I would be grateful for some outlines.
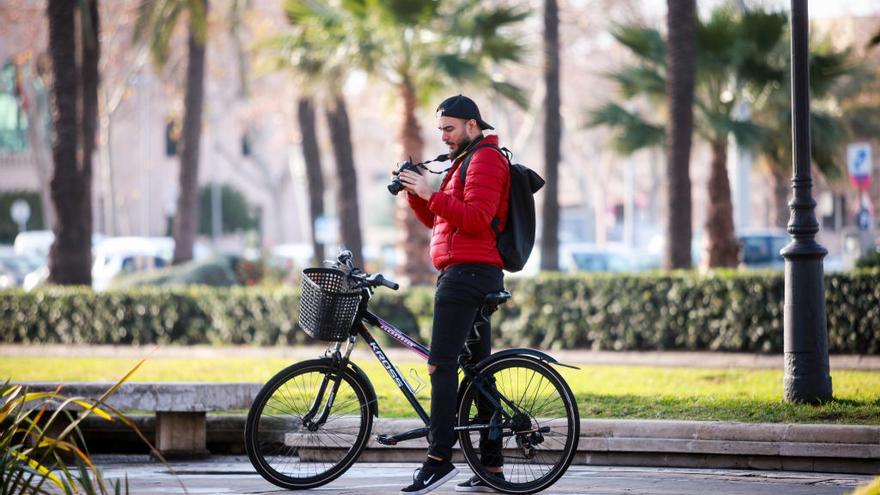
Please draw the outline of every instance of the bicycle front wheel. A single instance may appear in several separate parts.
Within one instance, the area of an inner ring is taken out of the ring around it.
[[[458,414],[458,425],[466,428],[459,431],[459,440],[464,457],[475,474],[495,489],[506,493],[523,494],[534,493],[548,488],[562,476],[571,463],[576,452],[579,438],[579,416],[575,399],[566,382],[551,365],[526,356],[511,356],[487,364],[480,372],[495,388],[501,398],[502,411],[496,411],[486,404],[473,382],[465,383]],[[494,476],[486,466],[503,467],[504,479]],[[491,429],[483,426],[493,424]]]
[[[292,490],[313,488],[330,482],[342,474],[353,464],[364,448],[371,431],[373,406],[368,403],[367,384],[350,368],[334,371],[327,360],[314,360],[293,365],[278,373],[261,389],[250,408],[245,427],[245,444],[248,457],[261,476],[275,485]],[[331,394],[336,373],[341,373],[338,389]],[[332,405],[325,415],[325,408],[332,395]]]

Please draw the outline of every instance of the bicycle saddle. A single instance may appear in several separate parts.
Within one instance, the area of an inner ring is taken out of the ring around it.
[[[493,292],[486,295],[484,299],[484,304],[495,306],[502,304],[512,297],[510,292],[503,290],[501,291]]]

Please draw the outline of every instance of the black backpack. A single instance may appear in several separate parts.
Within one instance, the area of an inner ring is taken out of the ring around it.
[[[536,172],[521,164],[515,164],[511,162],[511,152],[507,149],[487,144],[475,148],[469,152],[459,169],[460,180],[464,184],[468,167],[472,158],[477,150],[488,147],[494,148],[506,157],[510,171],[510,184],[507,220],[504,229],[499,233],[498,218],[493,219],[492,226],[496,233],[497,240],[496,244],[506,271],[515,272],[522,270],[534,246],[536,231],[536,219],[534,194],[544,186],[545,182]]]

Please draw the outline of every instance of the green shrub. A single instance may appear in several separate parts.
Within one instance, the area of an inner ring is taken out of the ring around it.
[[[149,286],[166,286],[205,285],[219,287],[230,287],[240,283],[236,270],[238,257],[228,256],[214,256],[201,260],[196,260],[178,265],[169,266],[159,269],[117,276],[111,283],[111,287],[120,289],[125,288]]]
[[[874,249],[858,259],[855,264],[856,268],[880,268],[880,250]]]
[[[493,319],[496,347],[525,346],[552,349],[582,348],[616,350],[699,350],[774,353],[782,352],[784,280],[782,273],[713,272],[707,276],[684,272],[618,276],[549,274],[527,279],[509,279],[506,284],[514,296]],[[149,343],[293,345],[312,341],[297,326],[299,290],[291,288],[143,287],[97,293],[85,288],[57,288],[28,293],[17,291],[0,292],[0,342],[145,344]],[[829,350],[839,353],[880,354],[880,269],[826,275],[825,280]],[[397,292],[379,291],[371,302],[371,311],[425,342],[429,341],[433,307],[433,287],[417,287]]]

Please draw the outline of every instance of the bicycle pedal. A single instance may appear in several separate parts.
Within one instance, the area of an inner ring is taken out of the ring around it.
[[[392,446],[397,444],[397,440],[391,436],[382,434],[381,435],[377,435],[376,439],[378,443],[388,446]]]

